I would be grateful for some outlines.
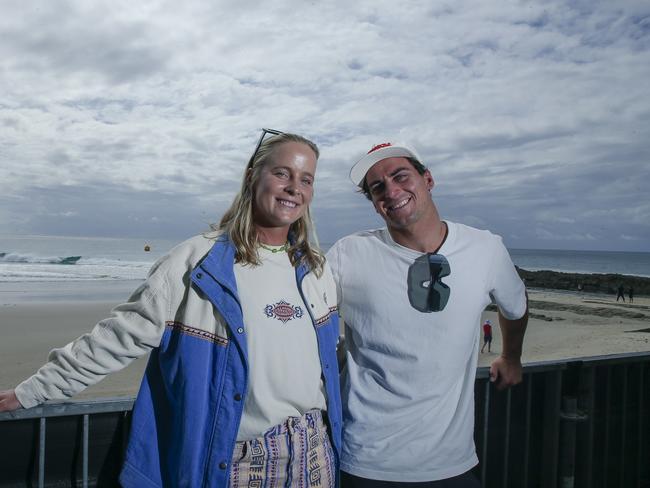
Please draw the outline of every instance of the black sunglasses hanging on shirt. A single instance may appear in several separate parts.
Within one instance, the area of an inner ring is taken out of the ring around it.
[[[409,268],[408,273],[408,293],[409,301],[412,307],[419,311],[428,313],[442,311],[445,307],[449,299],[450,294],[450,290],[449,286],[442,282],[441,278],[449,276],[451,271],[449,263],[446,258],[442,255],[434,253],[430,253],[419,256]]]

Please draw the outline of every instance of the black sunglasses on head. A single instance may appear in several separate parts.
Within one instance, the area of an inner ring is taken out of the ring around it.
[[[441,278],[449,276],[451,271],[449,263],[443,255],[432,253],[419,256],[409,268],[408,273],[408,293],[409,301],[412,307],[419,311],[428,313],[442,311],[445,307],[449,299],[450,294],[450,290],[449,286],[442,282]]]
[[[272,129],[262,128],[262,133],[260,137],[253,153],[251,157],[248,162],[247,169],[252,167],[253,162],[257,153],[263,142],[269,135],[273,136],[276,135],[280,135],[284,133],[284,132]]]

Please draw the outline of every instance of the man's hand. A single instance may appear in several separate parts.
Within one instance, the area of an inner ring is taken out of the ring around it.
[[[518,384],[522,381],[522,366],[519,359],[510,359],[500,356],[492,362],[490,369],[490,381],[496,384],[497,389],[502,390],[511,386]]]
[[[10,411],[15,410],[23,407],[20,403],[15,394],[15,390],[4,390],[0,392],[0,412],[6,411]]]

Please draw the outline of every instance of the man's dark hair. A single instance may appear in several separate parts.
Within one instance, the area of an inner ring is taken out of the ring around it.
[[[406,158],[416,170],[418,174],[423,175],[427,169],[423,164],[416,159],[408,157],[410,158]],[[364,177],[362,186],[359,190],[359,192],[364,194],[368,200],[372,200],[367,182],[365,176]]]

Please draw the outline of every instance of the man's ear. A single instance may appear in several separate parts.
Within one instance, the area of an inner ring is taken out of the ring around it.
[[[434,180],[429,170],[428,169],[424,171],[423,177],[425,178],[427,190],[430,191],[434,188],[435,184]]]

